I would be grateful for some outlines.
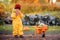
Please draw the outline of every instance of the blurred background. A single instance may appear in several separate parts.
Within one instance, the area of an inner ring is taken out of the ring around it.
[[[24,26],[33,26],[37,24],[40,25],[38,24],[43,23],[51,27],[52,27],[52,29],[49,29],[49,31],[57,27],[57,31],[59,27],[60,29],[60,0],[0,0],[0,33],[4,33],[3,32],[5,33],[5,31],[8,31],[9,34],[9,31],[13,31],[11,30],[12,28],[11,24],[12,24],[11,14],[15,4],[18,3],[20,4],[22,8],[21,7],[21,11],[24,15],[23,19],[22,20]],[[55,27],[53,27],[53,26],[54,26]],[[60,31],[59,30],[59,32],[60,32]]]

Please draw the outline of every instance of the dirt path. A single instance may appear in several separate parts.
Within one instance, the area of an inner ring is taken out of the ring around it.
[[[33,35],[24,35],[24,38],[15,38],[11,35],[0,35],[0,40],[60,40],[60,34],[55,34],[57,35],[46,35],[46,37],[44,38],[41,37],[41,35],[37,35],[35,38]]]

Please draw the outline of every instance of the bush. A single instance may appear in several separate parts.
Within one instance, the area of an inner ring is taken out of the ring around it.
[[[4,20],[2,19],[0,19],[0,25],[3,25],[4,24]]]

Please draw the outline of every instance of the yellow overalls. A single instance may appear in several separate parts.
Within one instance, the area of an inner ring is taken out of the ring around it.
[[[11,15],[12,19],[13,31],[13,35],[23,35],[23,29],[22,20],[21,20],[23,16],[24,15],[20,12],[17,17],[15,12],[14,11]]]

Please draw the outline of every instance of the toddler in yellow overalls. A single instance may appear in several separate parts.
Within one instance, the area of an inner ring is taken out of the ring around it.
[[[16,4],[14,9],[11,15],[12,19],[13,31],[13,35],[14,37],[18,37],[23,38],[23,30],[22,19],[23,15],[20,10],[21,8],[20,4]]]

